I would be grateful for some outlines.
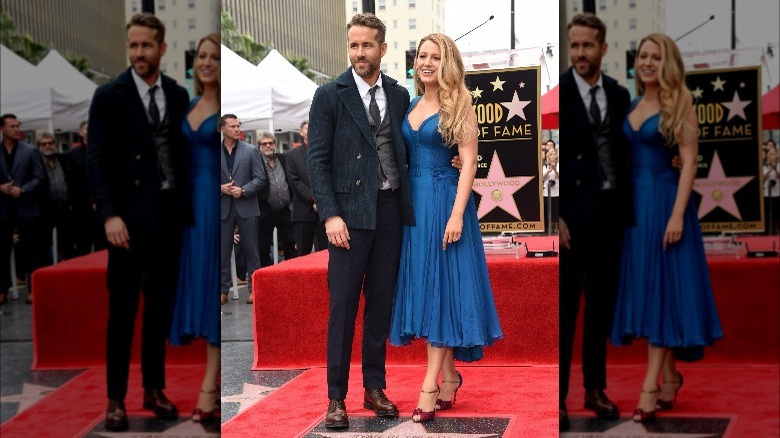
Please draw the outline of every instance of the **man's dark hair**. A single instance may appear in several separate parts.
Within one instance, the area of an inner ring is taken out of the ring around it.
[[[1,123],[0,126],[5,126],[6,120],[7,119],[11,118],[16,119],[18,119],[17,116],[11,113],[6,113],[1,116],[2,121],[2,125]]]
[[[127,24],[126,27],[126,31],[130,29],[133,26],[142,26],[157,30],[155,38],[159,45],[165,41],[165,26],[163,22],[153,14],[144,12],[144,13],[135,14]]]
[[[601,44],[605,43],[607,29],[603,21],[599,19],[596,15],[589,12],[581,13],[575,15],[569,23],[567,27],[567,32],[574,26],[582,26],[591,28],[597,30],[597,41]]]
[[[219,124],[220,128],[225,126],[226,124],[226,120],[229,119],[237,119],[239,118],[235,115],[233,114],[225,114],[220,118],[220,122]]]
[[[545,142],[545,144],[552,142],[553,143],[553,147],[555,147],[556,143],[555,141],[551,139],[547,139]]]
[[[299,129],[300,130],[305,126],[307,126],[309,124],[308,119],[304,119],[300,124]]]
[[[377,30],[377,41],[380,45],[385,42],[386,28],[383,22],[373,14],[369,13],[361,13],[353,16],[351,20],[347,25],[347,32],[354,26],[366,26]]]

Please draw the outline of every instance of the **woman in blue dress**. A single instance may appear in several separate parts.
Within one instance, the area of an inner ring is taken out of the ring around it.
[[[639,97],[633,102],[623,128],[632,145],[632,179],[636,226],[626,228],[616,308],[611,340],[614,345],[629,345],[634,338],[646,338],[648,342],[648,363],[645,377],[633,420],[639,422],[654,420],[656,410],[670,409],[684,380],[675,365],[675,352],[701,349],[723,336],[714,301],[697,213],[691,194],[697,167],[698,147],[698,127],[691,94],[684,83],[684,65],[678,48],[669,36],[655,33],[644,38],[640,43],[635,65],[637,93]],[[677,146],[682,163],[680,171],[673,167],[670,159],[672,146]]]
[[[201,39],[198,44],[193,67],[193,75],[197,96],[193,99],[183,124],[182,130],[190,145],[191,166],[190,175],[192,202],[195,219],[194,225],[185,229],[183,239],[175,307],[169,342],[173,345],[186,345],[196,338],[205,338],[207,342],[207,360],[206,371],[192,418],[196,422],[215,420],[218,410],[217,405],[220,371],[220,289],[219,278],[220,266],[219,167],[220,137],[217,125],[220,107],[220,34],[212,33]]]
[[[417,406],[413,413],[415,423],[433,420],[436,409],[443,410],[453,407],[457,390],[463,382],[461,374],[455,369],[454,360],[474,361],[482,358],[482,349],[503,336],[501,331],[490,285],[480,230],[472,193],[477,161],[477,123],[469,92],[464,83],[464,66],[458,49],[450,38],[441,34],[431,34],[422,39],[418,47],[414,70],[416,85],[422,96],[413,100],[402,128],[402,132],[409,151],[409,175],[416,226],[404,226],[401,257],[390,335],[391,345],[407,345],[415,338],[425,338],[427,342],[427,368]],[[450,165],[455,154],[460,156],[462,167],[461,173]]]

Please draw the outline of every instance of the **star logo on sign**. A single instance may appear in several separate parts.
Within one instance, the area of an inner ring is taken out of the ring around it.
[[[524,88],[525,86],[525,82],[520,82],[519,84],[519,88]]]
[[[497,76],[495,81],[489,83],[493,85],[493,91],[502,90],[503,92],[503,84],[507,81],[501,81],[499,77]]]
[[[519,190],[535,178],[530,176],[506,177],[496,150],[494,152],[489,168],[487,178],[475,178],[473,185],[473,190],[481,195],[481,199],[477,211],[478,220],[482,218],[490,212],[497,208],[500,208],[518,220],[522,220],[516,203],[513,197],[514,193]]]
[[[703,97],[703,90],[697,86],[696,89],[692,90],[691,93],[693,97],[694,98],[699,99]]]
[[[248,383],[244,383],[242,393],[234,395],[221,397],[221,402],[235,402],[240,403],[238,413],[242,412],[274,391],[276,388],[253,384]]]
[[[514,91],[512,102],[499,102],[509,110],[507,115],[506,122],[508,122],[513,116],[518,116],[524,120],[527,120],[524,113],[524,108],[533,101],[523,101],[519,100],[518,96],[516,91]]]
[[[752,102],[748,100],[744,101],[739,100],[738,92],[735,90],[733,98],[731,102],[721,102],[721,105],[729,109],[729,114],[726,120],[727,121],[736,116],[740,117],[744,120],[746,120],[744,108]]]
[[[483,90],[482,90],[477,86],[471,93],[473,98],[481,98]]]
[[[726,90],[722,87],[725,85],[726,81],[721,80],[719,76],[717,76],[715,81],[711,81],[711,84],[713,84],[713,91],[720,89],[721,91],[725,91]]]
[[[746,85],[744,81],[743,81],[741,82],[740,82],[739,86],[740,88],[744,88]]]
[[[715,209],[719,207],[738,219],[743,220],[733,195],[754,178],[754,176],[740,177],[727,177],[723,169],[717,150],[713,157],[708,176],[703,179],[695,179],[693,189],[702,196],[698,212],[698,218],[700,219]]]

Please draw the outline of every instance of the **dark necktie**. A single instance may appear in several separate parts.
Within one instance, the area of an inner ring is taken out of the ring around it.
[[[381,118],[380,111],[378,105],[376,101],[375,95],[378,85],[374,85],[369,91],[371,98],[369,106],[369,114],[373,120],[372,128],[375,134],[378,130],[381,123]]]
[[[150,100],[148,108],[148,112],[153,124],[155,128],[160,125],[160,115],[159,108],[157,104],[154,96],[158,86],[154,84],[149,90]]]
[[[596,98],[596,94],[599,87],[599,85],[594,85],[590,90],[591,100],[590,104],[589,109],[590,114],[593,120],[594,126],[599,127],[601,124],[602,119],[601,118],[601,112],[598,105]]]

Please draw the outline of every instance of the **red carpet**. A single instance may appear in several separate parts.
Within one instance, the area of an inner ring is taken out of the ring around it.
[[[107,405],[105,375],[105,369],[96,367],[85,371],[24,411],[5,422],[0,429],[0,436],[6,437],[21,436],[40,438],[49,437],[57,438],[82,436],[97,426],[101,426]],[[194,408],[205,369],[204,366],[169,366],[167,373],[167,388],[165,392],[169,399],[178,406],[185,419]],[[140,366],[132,366],[127,397],[125,401],[131,423],[134,417],[153,417],[151,411],[142,409],[143,390],[141,384]],[[136,436],[152,436],[142,433]]]
[[[780,362],[780,283],[780,258],[749,259],[745,258],[736,259],[732,256],[709,256],[708,261],[716,304],[724,334],[724,338],[705,350],[705,364],[776,364]],[[635,346],[625,347],[609,347],[608,360],[610,364],[644,364],[646,360],[646,349],[643,342]],[[573,356],[574,362],[581,363],[582,306],[581,306],[574,346]],[[752,251],[755,244],[750,243]]]
[[[108,294],[106,280],[107,252],[101,251],[89,255],[68,260],[58,264],[35,271],[32,281],[35,298],[33,305],[33,339],[34,357],[32,369],[36,370],[51,369],[81,368],[105,365],[106,332],[108,313]],[[168,364],[202,364],[205,359],[205,343],[199,341],[191,346],[168,349]],[[132,362],[140,364],[140,351],[142,304],[142,298],[136,321]]]
[[[557,367],[536,366],[532,367],[460,367],[465,382],[458,395],[454,409],[443,414],[437,414],[435,422],[442,422],[444,418],[487,417],[501,417],[511,419],[503,437],[544,437],[557,436],[558,425],[557,414],[557,402],[558,372]],[[327,405],[326,382],[326,371],[322,368],[316,368],[307,371],[221,426],[223,436],[293,437],[301,435],[323,421]],[[408,421],[417,402],[420,385],[425,370],[423,366],[389,366],[387,375],[388,387],[387,394],[398,406],[401,413],[401,420]],[[351,418],[374,415],[362,407],[362,377],[359,367],[352,367],[350,378],[351,390],[346,400],[347,410]]]
[[[327,287],[327,251],[322,251],[256,271],[253,277],[255,321],[255,357],[253,369],[305,368],[325,365],[329,293]],[[505,338],[486,350],[480,365],[558,364],[558,258],[530,258],[488,257],[488,267],[499,317]],[[405,348],[388,348],[387,364],[419,364],[425,357],[424,343],[415,343]],[[527,237],[528,245],[531,249],[550,249],[557,237]],[[359,363],[361,351],[359,341],[362,330],[362,308],[357,316],[355,342],[353,349],[353,363]]]
[[[684,384],[672,411],[659,413],[657,418],[690,417],[729,417],[731,422],[727,437],[737,438],[748,437],[776,437],[780,435],[780,376],[777,364],[756,366],[713,366],[681,364],[679,368],[684,376]],[[622,416],[628,417],[636,406],[645,370],[642,366],[609,366],[607,392],[611,400],[618,405]],[[584,410],[582,403],[584,392],[582,388],[582,375],[580,367],[572,367],[570,392],[567,402],[570,416],[593,417],[592,411]]]

